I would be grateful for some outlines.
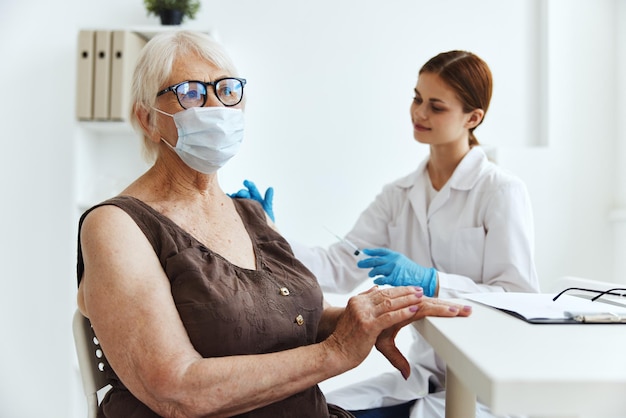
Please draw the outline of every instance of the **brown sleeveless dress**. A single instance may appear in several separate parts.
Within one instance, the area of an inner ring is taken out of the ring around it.
[[[84,213],[79,222],[79,235],[84,218],[95,208],[104,205],[114,205],[128,213],[147,237],[171,283],[172,295],[183,323],[194,347],[204,358],[237,355],[271,353],[314,343],[323,307],[322,293],[313,274],[295,258],[286,240],[267,225],[265,214],[257,202],[246,199],[234,199],[234,203],[250,236],[256,256],[256,270],[249,270],[234,265],[202,244],[172,221],[138,199],[128,196],[118,196],[95,206]],[[281,401],[237,416],[254,418],[351,417],[349,413],[326,403],[324,397],[317,385]],[[99,417],[116,418],[153,418],[158,416],[128,391],[110,367],[106,370],[112,387],[100,406]],[[85,270],[79,238],[77,270],[79,284]],[[280,373],[280,370],[267,370],[266,373]]]

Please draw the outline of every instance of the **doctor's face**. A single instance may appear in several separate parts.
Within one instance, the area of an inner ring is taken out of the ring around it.
[[[468,144],[471,113],[464,113],[462,104],[454,90],[445,83],[438,75],[430,73],[423,73],[419,75],[415,89],[415,95],[410,110],[414,137],[418,142],[431,145],[439,145],[455,143],[460,140]]]

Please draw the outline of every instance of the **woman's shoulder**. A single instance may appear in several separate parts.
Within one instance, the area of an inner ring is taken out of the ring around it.
[[[93,228],[98,229],[124,231],[128,231],[137,226],[154,246],[158,243],[163,234],[173,234],[177,229],[176,225],[156,210],[146,203],[135,197],[125,195],[111,198],[94,205],[85,211],[80,218],[78,227],[79,235],[86,229],[92,232]]]
[[[407,174],[392,181],[388,183],[383,186],[383,191],[392,192],[396,192],[414,187],[424,176],[425,164],[420,164],[417,168]]]
[[[486,188],[492,189],[505,188],[525,188],[525,184],[521,178],[511,171],[501,166],[488,157],[487,153],[480,147],[474,147],[462,162],[455,173],[453,182],[455,183],[453,187],[463,189],[479,189],[483,190]]]
[[[522,179],[512,172],[492,162],[488,162],[482,168],[475,184],[471,189],[470,193],[480,197],[486,201],[491,201],[510,202],[529,202],[530,199],[526,185]]]
[[[479,176],[479,182],[485,185],[489,185],[496,188],[502,187],[521,188],[525,188],[525,183],[518,175],[508,169],[497,164],[491,161],[486,161],[481,168]]]
[[[97,215],[90,217],[106,218],[111,216],[115,217],[115,214],[120,214],[124,212],[133,217],[133,214],[140,212],[155,212],[149,206],[140,200],[131,196],[121,195],[103,201],[92,206],[83,212],[80,219],[81,224],[87,216],[93,213],[97,213]]]
[[[241,198],[232,198],[233,202],[238,209],[239,213],[247,222],[251,222],[255,223],[259,222],[263,224],[267,224],[267,219],[263,208],[260,203],[253,199]]]

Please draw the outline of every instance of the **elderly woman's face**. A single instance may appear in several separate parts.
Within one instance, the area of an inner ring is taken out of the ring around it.
[[[174,63],[171,75],[163,87],[164,88],[186,81],[194,80],[206,82],[210,82],[232,76],[232,75],[210,63],[196,56],[186,57],[177,59]],[[169,92],[159,97],[157,104],[161,110],[165,111],[172,114],[184,110],[174,93]],[[215,89],[208,85],[205,106],[206,107],[214,107],[225,106],[218,99],[215,94]],[[237,108],[242,107],[240,103],[233,107]]]
[[[170,77],[166,81],[160,88],[161,90],[178,84],[185,81],[197,80],[198,81],[209,82],[221,79],[225,77],[232,77],[233,75],[209,62],[204,60],[197,56],[193,55],[175,60]],[[184,110],[179,101],[176,94],[171,91],[169,91],[157,97],[156,107],[160,110],[173,115]],[[172,118],[157,115],[157,128],[163,138],[177,138],[177,129]],[[215,90],[211,86],[207,86],[206,102],[204,103],[204,107],[222,107],[226,106],[215,96]],[[239,108],[243,107],[243,100],[232,108]],[[171,141],[170,145],[175,145],[175,141]]]

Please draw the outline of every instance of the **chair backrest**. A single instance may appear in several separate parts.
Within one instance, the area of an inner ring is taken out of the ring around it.
[[[94,418],[97,416],[98,404],[98,391],[106,387],[108,384],[104,370],[106,362],[101,348],[88,319],[83,316],[79,310],[76,310],[73,319],[72,329],[82,381],[83,389],[87,400],[88,410],[88,418]]]

